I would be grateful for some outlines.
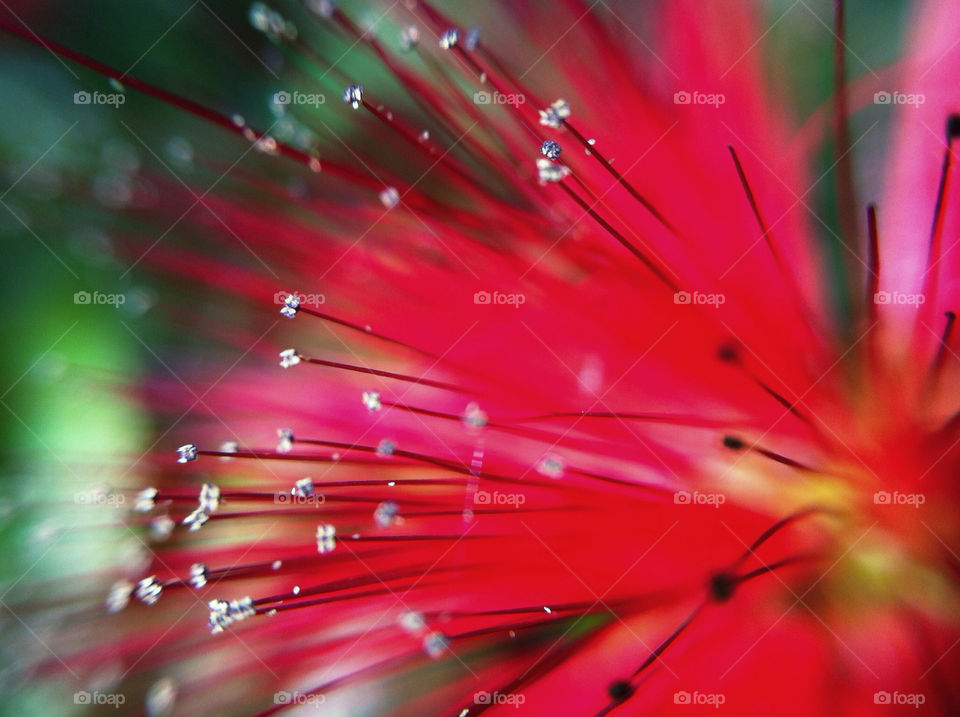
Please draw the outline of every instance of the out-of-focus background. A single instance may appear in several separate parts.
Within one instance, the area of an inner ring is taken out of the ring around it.
[[[0,352],[0,712],[11,714],[64,714],[87,709],[69,699],[78,686],[65,684],[59,693],[40,687],[26,667],[56,654],[56,623],[71,619],[70,596],[96,590],[96,574],[137,549],[134,539],[115,523],[117,502],[126,501],[140,479],[137,461],[170,426],[157,424],[139,400],[138,383],[148,376],[187,371],[197,357],[233,360],[218,343],[171,328],[168,315],[189,313],[197,302],[217,302],[194,284],[161,281],[141,268],[124,239],[132,233],[147,234],[145,243],[188,241],[197,224],[183,221],[141,185],[144,172],[203,188],[212,178],[193,161],[200,152],[207,159],[290,182],[302,181],[303,173],[247,150],[248,144],[141,93],[118,86],[68,60],[4,33],[0,51],[0,254],[3,338]],[[223,0],[66,3],[0,2],[0,17],[152,83],[264,127],[272,125],[271,96],[308,77],[329,97],[324,119],[339,135],[360,142],[340,101],[341,84],[312,67],[288,67],[278,49],[250,25],[248,3]],[[771,0],[763,6],[769,30],[761,42],[775,95],[796,116],[798,124],[830,98],[833,49],[832,0]],[[910,5],[906,0],[853,0],[848,3],[849,72],[854,77],[895,61],[902,46]],[[342,38],[319,27],[296,2],[275,6],[304,29],[301,35],[335,58],[354,51]],[[343,0],[344,9],[390,44],[399,43],[399,26],[372,1]],[[876,182],[885,134],[875,131],[858,150],[858,173],[866,183]],[[497,2],[439,2],[481,26],[498,19]],[[828,226],[836,225],[832,176],[819,184],[812,201]],[[611,9],[630,22],[642,20],[643,3],[609,0],[594,7],[599,16]],[[380,72],[366,50],[342,64],[351,73]],[[155,202],[139,209],[154,219],[142,225],[130,224],[130,203]],[[885,119],[880,107],[857,114],[855,124]],[[821,152],[822,169],[832,164],[829,145]],[[540,76],[550,74],[548,61],[536,68]],[[39,614],[30,609],[31,603],[47,606]],[[625,31],[624,42],[640,45]]]

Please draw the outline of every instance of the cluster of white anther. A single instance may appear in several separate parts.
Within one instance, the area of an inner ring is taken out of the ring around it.
[[[173,679],[165,677],[155,681],[148,690],[145,699],[146,715],[149,717],[157,717],[171,713],[177,697],[177,686]]]
[[[199,508],[198,507],[182,520],[182,524],[188,526],[190,531],[194,532],[200,529],[209,519],[209,514]]]
[[[362,85],[356,84],[348,86],[344,91],[343,96],[344,102],[351,105],[352,109],[358,109],[362,102],[362,97],[363,89]]]
[[[162,584],[157,580],[155,574],[139,581],[136,588],[136,597],[144,603],[148,605],[154,605],[159,599],[163,590]]]
[[[127,580],[120,580],[113,584],[105,601],[106,608],[109,613],[115,613],[124,609],[129,603],[134,588],[134,584]]]
[[[405,51],[410,51],[418,45],[420,40],[420,34],[418,28],[414,26],[408,26],[403,29],[401,36],[401,48]]]
[[[363,392],[362,397],[362,403],[369,411],[373,412],[378,411],[382,408],[382,404],[379,392]]]
[[[195,563],[191,565],[189,583],[199,590],[207,584],[208,572],[205,563]]]
[[[569,117],[571,113],[569,105],[564,99],[558,99],[544,110],[538,110],[540,117],[540,124],[546,126],[556,129],[559,129],[565,119]]]
[[[154,509],[155,505],[155,500],[158,494],[157,488],[149,487],[139,492],[134,502],[133,511],[140,513],[147,513]]]
[[[149,537],[152,542],[162,542],[169,538],[175,526],[175,522],[167,515],[160,515],[152,519],[149,524]]]
[[[398,618],[398,622],[405,631],[412,634],[417,634],[426,628],[426,620],[421,612],[409,610],[402,613]]]
[[[287,368],[298,365],[301,361],[301,357],[294,348],[286,349],[279,353],[280,359],[279,365],[283,368]]]
[[[294,293],[290,293],[285,297],[283,306],[280,310],[280,314],[287,318],[291,319],[295,317],[300,307],[300,298]]]
[[[449,640],[446,635],[440,632],[432,632],[423,637],[423,648],[426,654],[433,659],[440,658],[449,647]]]
[[[472,51],[476,50],[479,44],[481,35],[481,31],[479,27],[472,27],[467,32],[464,38],[464,45],[465,49]]]
[[[256,614],[252,598],[248,596],[229,602],[217,599],[211,600],[208,605],[210,611],[208,623],[212,634],[220,633],[235,622],[243,620]]]
[[[295,40],[297,36],[297,29],[295,25],[287,20],[280,14],[263,3],[257,2],[251,6],[249,13],[249,19],[252,26],[266,35],[273,41],[288,40]]]
[[[537,158],[538,177],[541,184],[545,184],[551,182],[557,182],[562,180],[570,174],[569,168],[564,165],[556,163],[543,157]]]
[[[396,188],[391,186],[384,189],[380,192],[379,197],[381,202],[385,208],[390,209],[394,208],[400,202],[400,196],[399,192]]]
[[[439,40],[439,44],[442,49],[449,49],[456,46],[460,39],[460,31],[455,28],[449,28],[442,33]]]
[[[196,460],[198,455],[198,447],[194,444],[185,444],[177,449],[179,463],[185,463]]]
[[[306,477],[296,481],[294,486],[291,491],[291,494],[299,498],[306,498],[312,496],[314,493],[314,484],[312,478]]]
[[[220,501],[220,490],[218,486],[206,482],[201,488],[201,490],[198,501],[198,507],[182,520],[182,524],[189,526],[189,530],[192,532],[199,530],[208,520],[210,515],[218,510]]]
[[[263,135],[261,136],[255,136],[251,139],[255,150],[268,155],[277,155],[279,151],[279,146],[277,141],[274,137],[267,135]]]
[[[541,146],[540,151],[543,156],[551,160],[557,160],[562,152],[562,148],[560,144],[553,140],[545,140]]]
[[[199,500],[199,504],[201,509],[208,513],[213,513],[219,508],[219,504],[221,493],[219,488],[214,484],[206,483],[202,485]]]
[[[321,524],[317,526],[316,535],[316,540],[318,553],[322,554],[331,552],[335,549],[336,543],[336,528],[331,524]]]
[[[306,4],[306,8],[322,19],[330,19],[337,8],[337,5],[330,0],[307,0]]]
[[[289,428],[282,428],[277,431],[278,436],[277,453],[287,453],[292,449],[295,438],[293,431]]]
[[[396,502],[389,500],[379,503],[374,512],[374,517],[375,521],[380,528],[389,528],[399,520],[399,508]]]

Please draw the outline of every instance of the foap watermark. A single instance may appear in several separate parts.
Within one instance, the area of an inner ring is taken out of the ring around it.
[[[302,693],[295,691],[279,691],[274,693],[273,700],[275,705],[308,705],[318,707],[325,703],[325,695],[321,694]]]
[[[883,291],[879,291],[874,294],[874,303],[878,305],[903,305],[919,307],[925,303],[925,295],[921,293],[906,293],[897,291],[891,292]]]
[[[475,504],[486,506],[505,506],[520,507],[525,503],[526,499],[525,495],[518,493],[507,493],[499,491],[487,492],[489,491],[478,491],[475,495]]]
[[[911,494],[898,491],[889,492],[887,491],[879,491],[874,494],[874,503],[877,505],[906,505],[918,508],[926,502],[926,498],[924,494],[919,493]]]
[[[474,703],[478,705],[510,705],[517,709],[525,703],[525,695],[521,694],[507,693],[496,691],[491,692],[485,691],[477,691],[474,696]]]
[[[288,297],[295,296],[299,301],[299,306],[319,306],[325,304],[326,299],[324,294],[308,294],[297,292],[278,291],[274,295],[274,303],[278,305],[284,305]]]
[[[722,693],[705,693],[697,691],[690,692],[686,691],[679,691],[674,693],[673,699],[674,705],[684,705],[711,706],[718,710],[726,701],[726,696]]]
[[[312,505],[319,506],[325,504],[325,495],[316,493],[308,494],[281,492],[274,495],[274,503],[288,505]]]
[[[480,105],[488,105],[492,104],[499,105],[511,105],[517,107],[525,103],[526,99],[524,95],[519,93],[502,93],[498,91],[491,92],[483,91],[476,91],[473,96],[474,103]]]
[[[726,299],[725,295],[721,293],[707,293],[696,291],[691,292],[685,291],[679,291],[674,294],[674,303],[678,305],[694,305],[711,306],[718,308],[725,303]]]
[[[119,293],[105,293],[98,291],[89,292],[87,291],[79,291],[74,293],[73,300],[74,304],[79,305],[109,305],[118,308],[126,302],[126,295]]]
[[[678,491],[674,493],[674,503],[678,505],[708,505],[718,507],[726,502],[726,498],[724,494],[720,493],[709,493],[698,491]]]
[[[111,93],[106,93],[97,91],[91,92],[83,90],[76,92],[73,97],[74,104],[79,105],[105,105],[117,108],[125,103],[126,98],[124,94],[119,92]]]
[[[321,93],[306,93],[294,90],[293,92],[283,91],[276,92],[273,96],[273,100],[275,104],[284,106],[291,105],[301,105],[317,107],[324,104],[326,100],[325,95]]]
[[[526,298],[524,294],[518,293],[506,293],[498,291],[479,291],[474,294],[474,303],[478,305],[501,305],[512,306],[517,309],[526,302]]]
[[[675,93],[673,99],[675,105],[704,105],[718,108],[726,102],[725,95],[720,93],[705,93],[697,91],[691,92],[681,90]]]
[[[896,91],[891,92],[887,91],[879,91],[874,94],[874,104],[881,105],[911,105],[918,108],[925,103],[925,95],[921,93],[907,93]]]
[[[897,691],[891,692],[883,691],[879,691],[874,694],[874,704],[881,705],[892,705],[911,706],[917,709],[926,702],[926,695],[922,693],[904,693]]]
[[[109,706],[117,709],[126,702],[126,696],[122,693],[107,693],[96,690],[91,692],[81,690],[74,693],[73,698],[74,704],[81,705],[86,705]]]
[[[93,490],[81,491],[74,494],[74,503],[78,505],[102,505],[112,507],[118,507],[126,504],[126,496],[121,493],[116,493],[109,489],[91,489]]]

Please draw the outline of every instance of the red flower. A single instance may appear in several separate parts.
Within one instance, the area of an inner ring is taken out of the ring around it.
[[[896,705],[956,713],[958,656],[957,363],[954,323],[960,200],[952,175],[960,108],[955,80],[958,15],[945,4],[928,4],[917,14],[908,59],[888,72],[867,72],[832,99],[799,133],[763,77],[764,23],[747,4],[672,0],[652,7],[590,6],[575,0],[483,9],[484,36],[420,0],[382,9],[405,32],[406,54],[361,11],[308,1],[312,23],[255,4],[250,19],[288,59],[269,128],[187,99],[182,81],[147,82],[4,20],[2,28],[237,135],[269,157],[235,168],[200,147],[196,164],[217,182],[179,181],[160,167],[148,177],[154,204],[123,210],[144,223],[194,207],[181,237],[128,236],[124,252],[137,268],[190,286],[189,305],[171,289],[163,301],[183,329],[232,348],[226,364],[174,365],[143,389],[167,431],[158,432],[151,489],[140,493],[131,527],[154,532],[150,565],[114,587],[110,617],[64,660],[85,675],[111,659],[126,669],[117,693],[157,679],[150,709],[173,696],[182,714],[272,712],[298,705],[321,705],[326,714],[657,714],[699,704],[735,714],[868,714]],[[893,161],[877,208],[863,204],[881,189],[851,161],[880,138],[871,103],[897,105]],[[811,195],[829,175],[839,198],[836,224],[817,215]],[[813,157],[828,136],[834,150],[827,174],[813,176]],[[337,58],[337,42],[379,62],[375,68]],[[840,64],[852,66],[840,23],[836,28]],[[342,104],[327,89],[331,79],[345,87]]]

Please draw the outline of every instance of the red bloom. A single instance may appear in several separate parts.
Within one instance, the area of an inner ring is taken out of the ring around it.
[[[946,4],[929,3],[917,14],[912,53],[894,70],[853,82],[798,133],[779,97],[766,88],[757,42],[766,27],[748,4],[670,0],[645,9],[573,1],[488,8],[481,37],[422,0],[382,9],[405,28],[406,54],[378,26],[369,33],[359,11],[305,2],[315,16],[300,22],[261,6],[250,16],[291,65],[273,102],[276,123],[261,127],[173,92],[178,86],[119,71],[4,20],[2,28],[241,137],[269,157],[236,167],[198,151],[197,166],[219,182],[179,181],[160,167],[146,178],[151,202],[123,212],[148,226],[196,207],[178,238],[130,235],[124,245],[129,264],[190,287],[187,300],[170,288],[164,301],[178,326],[230,347],[231,358],[164,366],[170,373],[143,382],[161,429],[148,462],[155,488],[140,492],[130,527],[163,539],[151,545],[150,567],[123,575],[111,594],[109,619],[96,618],[97,637],[73,645],[66,664],[88,676],[106,661],[120,661],[119,694],[170,677],[182,714],[261,712],[321,703],[325,714],[665,714],[684,705],[722,707],[729,714],[872,714],[886,703],[956,713],[960,534],[956,520],[960,375],[951,330],[959,300],[960,196],[952,179],[960,105],[954,77],[958,17]],[[880,188],[854,182],[852,159],[876,125],[851,121],[885,109],[869,102],[898,106],[894,158],[876,209],[857,202]],[[838,198],[836,225],[816,215],[812,156],[832,137]],[[338,62],[331,34],[379,64]],[[171,682],[153,688],[151,709],[172,696]],[[331,79],[344,86],[343,104],[325,90]]]

